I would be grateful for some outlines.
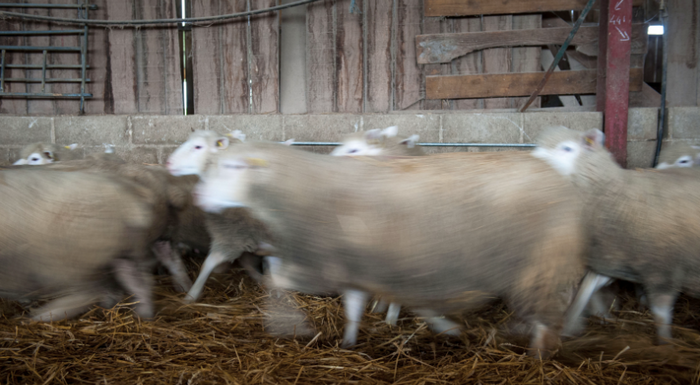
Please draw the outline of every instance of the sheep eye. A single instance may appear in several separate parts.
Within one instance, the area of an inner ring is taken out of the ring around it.
[[[350,153],[355,153],[359,151],[357,149],[353,149],[348,152]]]
[[[197,145],[196,147],[195,145],[195,149],[199,150],[203,148],[202,147],[201,145]]]
[[[684,164],[688,163],[688,160],[682,160],[678,163]]]
[[[568,146],[564,146],[563,149],[566,152],[572,152],[573,150],[572,148]]]

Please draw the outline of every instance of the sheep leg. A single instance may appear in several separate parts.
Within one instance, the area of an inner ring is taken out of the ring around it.
[[[672,337],[671,330],[672,317],[673,307],[677,296],[673,294],[662,294],[650,292],[648,296],[651,311],[657,324],[657,343],[660,345],[668,343]]]
[[[549,327],[539,322],[535,322],[530,347],[528,351],[528,355],[542,359],[546,359],[550,357],[559,343],[559,339],[556,333]]]
[[[592,295],[601,287],[608,283],[612,278],[589,271],[583,279],[575,297],[567,312],[566,321],[563,334],[568,335],[574,335],[577,331],[579,322],[579,318],[585,309]]]
[[[423,309],[415,309],[414,312],[423,318],[430,328],[434,333],[457,337],[461,334],[461,326],[458,324],[448,319],[443,317],[437,316],[435,312],[431,310]]]
[[[197,301],[201,296],[205,283],[215,267],[229,260],[227,253],[212,250],[205,260],[205,261],[196,280],[187,294],[185,298],[185,303],[191,303]]]
[[[375,302],[375,306],[373,308],[371,312],[374,313],[381,313],[387,310],[387,309],[389,305],[387,302],[380,298]]]
[[[396,303],[391,303],[389,306],[385,322],[390,325],[392,326],[396,326],[399,314],[401,309],[401,305]]]
[[[177,251],[177,248],[173,248],[169,242],[165,241],[158,241],[153,245],[152,249],[156,257],[161,264],[165,266],[170,273],[174,280],[173,285],[176,290],[182,292],[187,291],[192,287],[192,282],[187,273],[187,271],[180,255]]]
[[[152,290],[150,277],[138,269],[136,263],[133,261],[123,259],[119,259],[114,262],[114,267],[115,277],[118,283],[129,293],[133,294],[134,298],[138,302],[135,307],[136,313],[143,318],[153,318]]]
[[[99,297],[92,293],[77,293],[65,296],[52,301],[32,311],[32,319],[36,321],[46,322],[47,321],[58,321],[74,317],[87,311],[92,304],[98,301]]]
[[[368,293],[356,290],[346,290],[343,297],[343,302],[346,318],[346,322],[342,347],[347,348],[356,345],[359,328],[360,323],[369,297]]]

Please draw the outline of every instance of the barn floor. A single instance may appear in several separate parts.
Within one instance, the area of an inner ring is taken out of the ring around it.
[[[296,295],[301,308],[307,311],[316,331],[311,338],[284,339],[272,337],[264,331],[263,312],[270,296],[241,271],[233,269],[231,274],[216,275],[211,278],[204,297],[199,304],[187,305],[181,302],[182,294],[174,292],[166,279],[160,280],[157,292],[159,313],[153,322],[142,322],[126,309],[95,309],[75,321],[50,323],[34,323],[16,318],[23,313],[18,303],[0,300],[0,382],[8,384],[265,384],[318,384],[361,383],[433,384],[446,383],[518,384],[525,383],[643,384],[700,383],[700,322],[697,317],[700,301],[681,296],[676,306],[674,335],[677,339],[673,345],[653,346],[654,328],[649,312],[641,311],[631,295],[626,295],[616,322],[604,325],[591,320],[585,336],[565,341],[555,359],[541,362],[523,354],[528,339],[508,333],[518,323],[501,303],[464,317],[465,331],[460,339],[437,336],[431,333],[423,322],[404,313],[398,327],[386,326],[378,314],[366,314],[358,346],[349,351],[337,347],[342,338],[343,312],[338,299]]]

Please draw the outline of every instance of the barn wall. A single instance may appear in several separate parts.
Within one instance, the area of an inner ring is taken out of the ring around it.
[[[351,114],[251,115],[247,114],[174,116],[170,115],[112,115],[73,117],[46,116],[40,117],[4,116],[0,128],[0,164],[15,161],[22,146],[37,141],[65,144],[78,143],[84,146],[84,153],[103,151],[105,143],[115,145],[118,154],[130,161],[161,164],[177,146],[185,141],[193,129],[210,129],[225,133],[240,128],[250,139],[280,141],[293,138],[299,141],[339,141],[345,134],[357,131],[398,125],[403,134],[419,133],[421,142],[531,143],[543,127],[562,124],[575,129],[585,130],[602,126],[602,115],[598,112],[495,112],[486,114],[475,112],[434,112],[418,111],[386,114]],[[628,138],[628,163],[630,167],[648,167],[651,163],[656,139],[657,108],[635,108],[630,110]],[[700,142],[700,128],[696,123],[700,118],[700,107],[677,107],[669,110],[669,129],[666,140]],[[428,152],[455,151],[455,148],[429,148]],[[331,147],[315,147],[313,151],[328,152]]]

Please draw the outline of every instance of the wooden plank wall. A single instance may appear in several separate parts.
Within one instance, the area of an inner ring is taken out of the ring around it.
[[[307,9],[307,111],[316,113],[345,112],[382,112],[421,109],[425,110],[495,108],[515,108],[524,103],[523,98],[444,100],[425,100],[425,76],[432,75],[524,72],[540,71],[539,47],[517,48],[498,48],[472,53],[446,64],[417,65],[416,59],[415,36],[421,34],[541,28],[541,15],[515,15],[445,18],[424,16],[424,0],[355,0],[363,14],[349,14],[350,0],[333,1],[323,1],[309,5]]]
[[[180,70],[180,49],[175,28],[107,29],[92,27],[90,31],[88,41],[88,76],[92,81],[86,89],[95,97],[86,101],[85,114],[182,114],[182,90]],[[120,20],[167,18],[176,18],[175,2],[171,0],[90,0],[91,4],[97,5],[98,9],[90,12],[90,18]],[[0,102],[0,113],[27,115],[77,115],[79,111],[79,99],[47,100],[3,98]],[[20,37],[7,40],[9,44],[67,46],[78,46],[78,36],[56,36]],[[76,28],[76,26],[66,26],[35,22],[4,22],[9,29],[39,30]],[[13,11],[42,15],[77,18],[77,10],[38,9],[13,9]],[[80,54],[50,54],[48,63],[53,64],[80,64]],[[41,54],[12,54],[10,61],[16,64],[41,64]],[[46,92],[79,92],[79,83],[71,84],[47,84]],[[77,78],[81,73],[77,70],[52,70],[46,75],[55,78]],[[16,83],[9,86],[11,91],[39,92],[41,88],[40,84],[27,85]],[[41,78],[41,70],[14,70],[9,76]],[[77,0],[33,0],[32,3],[62,4],[75,4]],[[13,0],[19,4],[23,0]]]
[[[276,12],[249,18],[243,18],[207,27],[193,28],[193,70],[195,113],[200,114],[267,113],[276,113],[279,108],[279,79],[278,18]],[[267,8],[276,5],[276,0],[192,0],[193,17],[197,17],[242,12],[251,9]]]

